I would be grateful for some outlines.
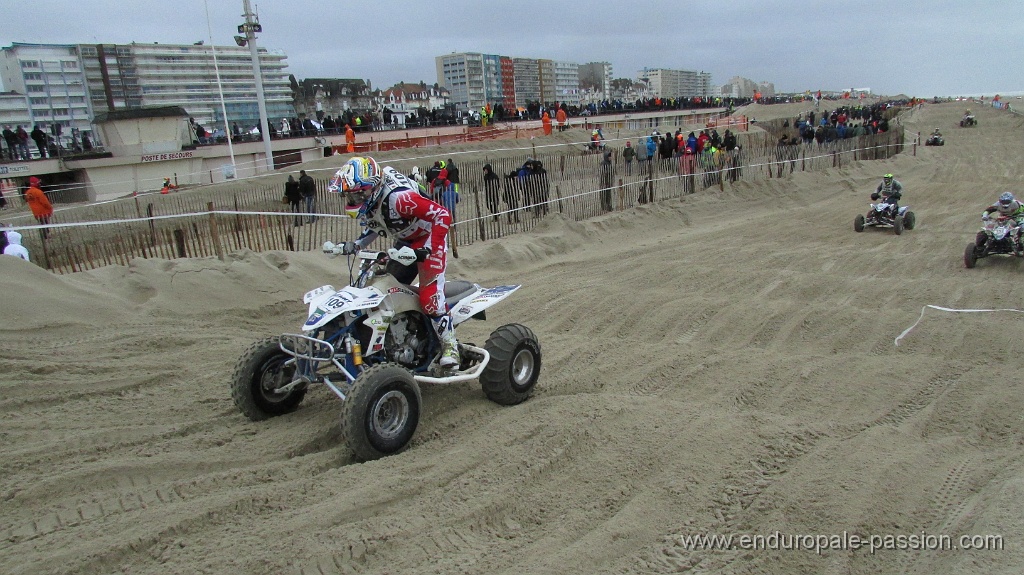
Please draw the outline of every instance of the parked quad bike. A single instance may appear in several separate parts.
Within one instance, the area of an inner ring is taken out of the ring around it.
[[[863,232],[866,226],[880,226],[891,227],[896,235],[901,235],[904,230],[913,230],[916,224],[916,215],[906,206],[899,207],[897,211],[893,213],[893,205],[884,201],[871,204],[867,215],[856,215],[854,223],[854,231]]]
[[[999,216],[983,220],[983,227],[976,235],[975,241],[966,246],[964,254],[964,263],[966,268],[974,268],[978,260],[993,255],[1006,254],[1024,258],[1024,249],[1017,228],[1016,221],[1012,218]]]
[[[515,322],[495,329],[482,347],[460,342],[461,365],[446,369],[439,366],[441,343],[420,305],[417,286],[400,283],[388,270],[388,264],[414,265],[417,256],[409,247],[386,252],[364,251],[349,257],[350,285],[338,290],[328,284],[307,292],[303,299],[310,310],[300,333],[287,333],[255,342],[239,358],[232,379],[232,398],[241,412],[254,422],[295,411],[312,384],[322,383],[343,401],[341,424],[346,443],[359,459],[368,460],[396,453],[409,444],[423,411],[419,384],[478,380],[487,398],[506,407],[524,402],[531,395],[541,370],[541,347],[532,330]],[[485,288],[465,280],[445,282],[445,295],[455,326],[469,319],[485,320],[485,311],[522,287],[518,284]],[[324,246],[325,254],[340,255],[342,247],[327,241]],[[361,263],[353,279],[355,262]]]

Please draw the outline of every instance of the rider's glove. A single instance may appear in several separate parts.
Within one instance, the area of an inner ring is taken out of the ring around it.
[[[431,250],[427,248],[416,248],[415,251],[417,259],[415,260],[418,262],[424,262],[431,254]]]
[[[341,255],[352,255],[357,253],[360,248],[356,242],[344,242],[341,246]]]
[[[982,216],[982,220],[984,221],[988,221],[990,218],[990,216],[988,212],[983,212]]]
[[[872,201],[877,201],[879,198],[880,197],[878,193],[872,193],[870,197]]]
[[[443,253],[431,253],[424,261],[425,268],[429,271],[435,273],[442,273],[445,269]]]

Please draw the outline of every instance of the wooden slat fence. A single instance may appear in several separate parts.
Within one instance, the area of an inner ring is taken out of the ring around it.
[[[151,194],[54,215],[53,224],[97,221],[96,225],[52,228],[46,240],[36,230],[23,230],[23,242],[38,263],[58,273],[70,273],[110,265],[127,265],[132,258],[216,257],[232,251],[246,249],[259,252],[271,250],[302,251],[318,250],[325,240],[338,241],[356,238],[360,230],[357,222],[345,217],[341,196],[326,193],[328,178],[317,179],[317,212],[328,215],[311,224],[296,225],[296,217],[282,201],[282,184],[249,184],[245,189],[226,191],[211,187],[165,195]],[[464,246],[534,229],[544,214],[556,212],[579,222],[601,214],[600,153],[533,153],[510,151],[475,161],[459,161],[460,200],[455,209],[454,245]],[[818,171],[840,167],[847,162],[888,158],[904,149],[903,127],[895,124],[889,132],[829,143],[778,147],[776,134],[782,123],[758,123],[766,132],[737,133],[740,149],[711,158],[669,158],[634,164],[628,173],[620,156],[622,147],[612,149],[617,171],[611,196],[614,209],[625,209],[641,203],[662,201],[736,181],[757,181],[783,178],[796,171]],[[489,163],[502,182],[498,206],[489,205],[484,191],[482,166]],[[547,176],[524,181],[505,177],[531,159],[542,161]],[[389,164],[408,174],[415,162],[400,161]],[[185,214],[171,219],[156,218]]]

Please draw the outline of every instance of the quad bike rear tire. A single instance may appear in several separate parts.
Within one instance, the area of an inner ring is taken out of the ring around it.
[[[531,329],[519,324],[507,324],[496,329],[490,336],[484,346],[490,357],[490,361],[479,378],[483,390],[488,399],[498,404],[507,406],[519,404],[529,398],[538,379],[541,367],[541,351],[539,342]]]
[[[893,230],[895,235],[901,235],[904,230],[904,220],[903,216],[897,215],[893,221]]]
[[[275,336],[253,343],[239,358],[234,371],[231,384],[233,401],[242,413],[251,420],[258,421],[286,414],[295,410],[304,398],[307,389],[304,385],[283,393],[277,393],[273,391],[292,381],[295,370],[295,364],[284,365],[292,357],[280,349],[280,336]]]
[[[399,365],[391,363],[383,363],[368,368],[355,379],[344,402],[341,419],[341,426],[347,444],[357,458],[364,461],[377,459],[397,452],[406,447],[411,440],[418,425],[422,409],[421,391],[410,371]]]

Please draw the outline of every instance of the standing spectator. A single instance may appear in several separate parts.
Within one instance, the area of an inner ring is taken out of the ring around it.
[[[614,164],[612,161],[612,151],[606,151],[600,166],[600,193],[601,209],[604,211],[612,211],[613,207],[612,200],[612,189],[616,172]]]
[[[497,222],[499,217],[497,214],[500,210],[499,196],[500,186],[500,179],[493,171],[492,166],[488,163],[483,166],[484,179],[485,199],[487,207],[490,212],[493,216],[494,221]]]
[[[24,197],[39,225],[48,225],[53,212],[53,208],[50,202],[40,187],[41,182],[38,177],[33,176],[29,178],[29,187],[25,192]],[[42,237],[45,239],[49,237],[49,231],[46,227],[41,230]]]
[[[300,170],[300,177],[298,182],[300,193],[305,203],[306,211],[309,214],[307,222],[312,223],[316,222],[315,212],[316,186],[312,177],[306,174],[305,170]]]
[[[559,105],[558,109],[556,112],[556,121],[558,125],[558,131],[565,131],[567,128],[567,115],[563,105]]]
[[[448,172],[445,161],[435,161],[434,167],[427,175],[431,199],[437,203],[441,203],[441,194],[449,187]],[[430,177],[433,172],[434,178]],[[432,170],[436,167],[436,172]]]
[[[551,135],[552,130],[551,123],[551,119],[547,111],[545,111],[542,116],[542,123],[543,131],[544,135]]]
[[[26,261],[30,261],[28,250],[21,244],[22,236],[19,232],[13,231],[8,231],[6,234],[7,245],[3,249],[3,254],[22,258]]]
[[[654,158],[658,148],[658,143],[657,138],[660,136],[656,130],[652,135],[646,138],[646,141],[647,159],[653,163]]]
[[[302,213],[301,204],[303,197],[300,191],[300,183],[294,179],[294,176],[289,175],[284,187],[284,197],[290,205],[290,209],[292,213],[296,214],[294,220],[294,226],[302,226],[303,224],[300,214]]]
[[[447,177],[450,184],[456,193],[459,191],[459,187],[460,181],[458,168],[451,158],[449,158],[445,166],[448,172]]]
[[[345,131],[346,149],[347,153],[354,153],[356,138],[354,132],[349,124],[345,124]]]
[[[88,132],[82,133],[82,147],[84,152],[89,152],[93,149],[93,145],[89,136]]]
[[[15,132],[10,129],[10,126],[5,125],[2,133],[4,140],[7,144],[8,156],[10,160],[18,160],[19,158],[17,146],[17,138]]]
[[[423,175],[420,171],[418,166],[413,166],[412,170],[409,176],[411,180],[415,182],[419,188],[421,192],[425,191],[425,187],[424,185],[425,179]]]
[[[505,183],[504,200],[509,209],[508,217],[508,221],[511,225],[514,216],[516,223],[519,223],[519,202],[520,196],[519,185],[518,170],[514,170],[505,176],[504,183]]]
[[[642,170],[644,166],[644,164],[649,158],[645,138],[638,139],[638,144],[635,149],[637,162],[638,162],[638,168]]]
[[[439,203],[445,207],[449,212],[451,216],[451,223],[453,230],[457,221],[456,214],[456,204],[460,202],[460,197],[455,185],[449,179],[449,184],[443,188],[440,194],[440,199]]]
[[[47,134],[42,130],[37,123],[30,134],[31,139],[35,142],[40,155],[40,159],[43,159],[47,157],[46,149],[47,147]]]
[[[18,152],[22,160],[30,160],[31,157],[28,146],[28,141],[30,137],[23,127],[19,125],[15,132]]]
[[[625,145],[625,149],[623,151],[623,156],[625,167],[625,175],[631,175],[631,166],[633,161],[636,156],[636,151],[631,145],[631,141],[626,141]]]

